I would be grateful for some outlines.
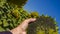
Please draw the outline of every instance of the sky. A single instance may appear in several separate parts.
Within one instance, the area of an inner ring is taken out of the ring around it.
[[[30,12],[35,11],[37,11],[41,16],[42,14],[46,15],[46,14],[52,17],[53,18],[55,18],[59,27],[60,27],[60,0],[28,0],[26,4],[23,8],[28,11]],[[60,33],[60,30],[59,31]]]

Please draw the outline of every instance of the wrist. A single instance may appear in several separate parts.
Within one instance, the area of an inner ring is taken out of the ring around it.
[[[13,34],[19,34],[23,31],[18,27],[15,28],[9,31]]]

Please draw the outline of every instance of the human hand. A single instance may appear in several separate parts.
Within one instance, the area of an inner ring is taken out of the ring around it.
[[[11,30],[10,32],[12,32],[12,34],[27,34],[26,31],[27,28],[29,23],[36,20],[35,18],[29,18],[31,19],[27,19],[22,22],[19,26]]]

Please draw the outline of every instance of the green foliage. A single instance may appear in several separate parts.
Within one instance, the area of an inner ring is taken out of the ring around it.
[[[25,5],[27,1],[28,0],[7,0],[7,2],[11,4],[16,5],[19,7],[21,7]]]
[[[29,17],[32,18],[30,17],[34,18],[38,18],[39,16],[38,12],[31,12],[28,17]]]
[[[10,30],[16,27],[24,20],[27,19],[28,13],[24,10],[22,8],[12,8],[13,6],[11,7],[8,3],[4,4],[3,7],[0,7],[0,24],[2,28],[5,28],[2,31],[4,30],[4,31]],[[1,30],[0,30],[1,31]]]
[[[0,0],[0,6],[1,8],[4,4],[5,2],[6,4],[6,0]]]

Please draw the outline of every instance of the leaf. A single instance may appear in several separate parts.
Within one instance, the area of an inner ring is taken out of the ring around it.
[[[0,32],[3,31],[5,31],[0,25]]]
[[[7,0],[7,2],[11,4],[16,5],[19,7],[21,7],[26,4],[27,0],[22,0],[24,1],[20,0]]]
[[[9,26],[9,25],[5,19],[3,21],[3,25],[4,27]]]

